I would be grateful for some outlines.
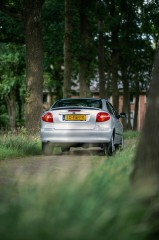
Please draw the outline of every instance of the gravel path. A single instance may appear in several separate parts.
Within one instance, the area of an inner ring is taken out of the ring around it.
[[[39,177],[51,175],[60,180],[69,175],[74,174],[77,178],[82,179],[88,174],[90,170],[92,170],[94,166],[103,162],[106,157],[102,156],[102,152],[96,150],[96,151],[90,149],[84,150],[86,149],[78,149],[78,150],[71,148],[71,150],[69,153],[59,154],[55,154],[51,156],[39,156],[20,158],[10,160],[6,160],[0,161],[0,184],[5,183],[14,179],[18,177],[19,179],[21,176],[26,177]]]

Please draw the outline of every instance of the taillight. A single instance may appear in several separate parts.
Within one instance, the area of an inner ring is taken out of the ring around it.
[[[108,121],[110,119],[110,115],[108,113],[104,112],[99,112],[96,117],[96,122],[101,122]]]
[[[52,113],[48,112],[42,116],[42,120],[46,122],[53,122],[53,118]]]

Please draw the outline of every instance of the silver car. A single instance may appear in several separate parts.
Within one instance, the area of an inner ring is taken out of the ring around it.
[[[70,98],[66,99],[61,99],[56,102],[48,111],[44,112],[41,118],[41,129],[42,151],[44,155],[51,155],[53,151],[53,144],[60,145],[62,151],[69,151],[70,147],[93,146],[100,147],[103,151],[104,155],[109,155],[110,157],[117,148],[123,148],[124,141],[123,138],[123,126],[120,120],[118,120],[122,117],[126,117],[124,113],[116,114],[115,110],[109,101],[105,99],[95,98]]]

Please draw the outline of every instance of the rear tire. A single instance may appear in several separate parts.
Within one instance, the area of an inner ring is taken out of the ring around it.
[[[43,155],[50,156],[48,155],[52,155],[53,151],[53,147],[51,142],[42,142],[42,151]]]
[[[124,148],[124,137],[122,136],[120,144],[117,144],[116,147],[117,150],[122,151]]]
[[[104,156],[112,156],[114,151],[115,151],[115,148],[113,136],[112,137],[110,142],[103,145],[103,150]]]

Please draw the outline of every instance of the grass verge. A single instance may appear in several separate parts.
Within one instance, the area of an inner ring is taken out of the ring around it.
[[[13,158],[17,157],[21,157],[33,155],[37,155],[41,154],[41,145],[40,138],[37,136],[27,136],[26,134],[22,134],[14,135],[12,133],[8,133],[6,134],[0,135],[0,160]]]
[[[152,237],[158,227],[151,219],[154,209],[158,205],[147,205],[142,199],[132,188],[129,181],[129,177],[132,167],[133,158],[136,146],[136,142],[134,136],[131,140],[129,132],[129,144],[127,144],[124,151],[118,153],[114,156],[103,161],[98,165],[96,165],[83,181],[78,181],[75,175],[70,176],[59,182],[58,183],[53,173],[48,173],[40,178],[22,176],[14,182],[1,191],[0,212],[0,235],[2,239],[9,240],[44,240],[42,239],[51,240],[106,240],[140,240],[157,239]]]

